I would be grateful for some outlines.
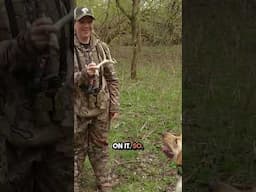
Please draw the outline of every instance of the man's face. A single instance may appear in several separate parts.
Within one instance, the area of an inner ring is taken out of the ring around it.
[[[75,30],[79,37],[84,38],[89,38],[91,35],[93,27],[93,19],[91,17],[87,16],[84,17],[79,20],[75,22]]]

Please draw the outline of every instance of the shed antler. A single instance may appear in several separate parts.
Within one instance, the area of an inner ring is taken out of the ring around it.
[[[110,63],[115,64],[115,61],[107,59],[106,59],[101,62],[96,66],[98,70],[99,69],[100,69],[101,66],[105,64]]]
[[[100,47],[102,54],[103,52],[103,59],[101,56],[101,60],[103,60],[97,65],[97,69],[100,69],[101,66],[106,64],[108,63],[115,64],[116,62],[112,57],[110,53],[110,51],[108,47],[106,47],[107,51],[105,52],[102,46],[99,46],[99,49]],[[109,55],[106,56],[106,53]],[[108,56],[109,59],[107,59],[107,56]]]

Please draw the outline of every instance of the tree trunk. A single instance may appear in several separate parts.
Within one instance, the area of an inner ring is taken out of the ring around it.
[[[133,49],[133,53],[131,65],[131,79],[136,79],[137,73],[136,74],[137,70],[136,71],[137,67],[138,53],[138,37],[137,26],[136,17],[133,17],[132,21],[131,19],[132,31],[132,37]]]
[[[139,47],[138,45],[139,41],[139,37],[138,33],[139,29],[139,20],[138,20],[140,9],[139,4],[140,6],[140,0],[132,0],[132,13],[130,14],[128,14],[125,10],[120,4],[119,0],[116,0],[116,4],[117,6],[126,17],[130,20],[132,33],[132,34],[133,54],[131,64],[131,79],[136,79],[137,73],[136,75],[137,60],[138,62]]]
[[[140,7],[139,9],[140,0],[133,0],[132,16],[131,19],[132,37],[133,49],[133,53],[131,65],[131,79],[136,79],[137,75],[137,66],[139,50],[139,45],[138,47],[139,41],[139,37],[138,33],[139,29],[138,20],[139,13]]]

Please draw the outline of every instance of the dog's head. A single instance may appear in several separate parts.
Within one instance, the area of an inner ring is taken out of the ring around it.
[[[167,155],[166,156],[177,163],[177,165],[182,165],[182,135],[175,135],[167,132],[163,134],[163,144],[164,144],[162,148],[163,152]]]

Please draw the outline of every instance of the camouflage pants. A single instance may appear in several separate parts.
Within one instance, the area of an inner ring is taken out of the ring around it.
[[[88,154],[89,159],[94,171],[96,178],[96,183],[98,188],[103,190],[105,188],[110,188],[110,171],[108,167],[108,157],[109,159],[108,150],[108,143],[107,141],[109,129],[109,112],[105,110],[105,112],[96,117],[92,119],[81,118],[77,117],[77,124],[79,132],[75,133],[75,139],[74,141],[75,149],[74,172],[75,192],[79,192],[79,182],[81,179],[81,173],[83,169],[83,165],[86,157]]]

